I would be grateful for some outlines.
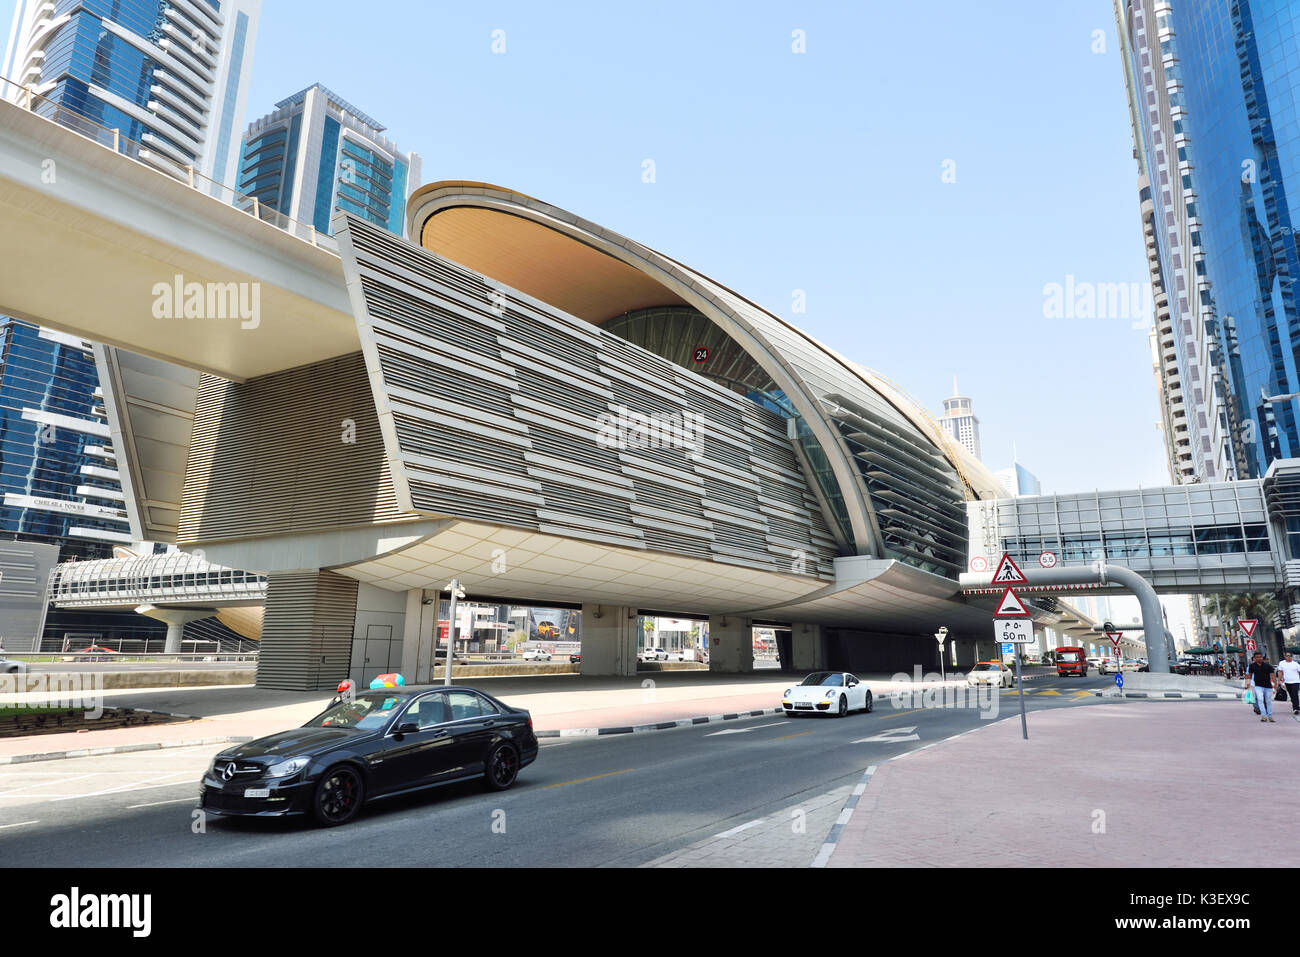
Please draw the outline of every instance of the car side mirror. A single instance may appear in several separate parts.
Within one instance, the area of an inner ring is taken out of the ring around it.
[[[413,722],[404,722],[397,727],[395,734],[411,734],[419,731],[419,727],[417,723]]]

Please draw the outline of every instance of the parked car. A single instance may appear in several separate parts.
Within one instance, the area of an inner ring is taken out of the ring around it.
[[[551,654],[541,649],[528,649],[523,652],[521,656],[523,660],[542,661],[550,662],[552,658]]]
[[[665,650],[660,648],[648,647],[643,650],[641,657],[647,661],[664,661],[668,660],[668,654]]]
[[[334,704],[302,726],[232,747],[216,756],[201,782],[200,807],[212,815],[267,817],[310,815],[322,827],[348,823],[368,801],[480,777],[491,791],[512,787],[520,770],[536,760],[539,750],[530,713],[472,688],[452,686],[415,686],[366,691]]]
[[[835,672],[814,672],[806,677],[799,685],[786,689],[782,697],[782,705],[786,714],[792,717],[804,713],[831,713],[843,717],[851,710],[861,710],[866,714],[873,710],[873,696],[866,684],[852,674]]]

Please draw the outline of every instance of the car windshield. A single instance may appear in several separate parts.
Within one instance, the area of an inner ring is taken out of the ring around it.
[[[971,670],[976,671],[994,671],[999,670],[999,666],[991,663],[979,663]]]
[[[383,727],[397,709],[401,708],[411,697],[406,694],[378,693],[364,693],[356,696],[355,700],[342,702],[330,708],[307,723],[304,727],[350,728],[361,730],[375,730]]]
[[[1060,660],[1066,662],[1076,662],[1080,659],[1078,653],[1072,652],[1064,652],[1059,655]]]
[[[841,686],[843,683],[843,677],[841,673],[818,672],[808,675],[801,683],[802,686]]]

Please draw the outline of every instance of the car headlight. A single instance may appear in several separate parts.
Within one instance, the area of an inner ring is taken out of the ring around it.
[[[783,694],[783,698],[787,698],[791,695],[792,691],[792,689],[786,689],[784,693]]]
[[[825,697],[829,699],[837,695],[838,693],[837,689],[831,688],[825,692]]]
[[[270,767],[267,772],[267,777],[277,778],[290,776],[299,772],[305,768],[310,761],[310,757],[297,757],[276,764]]]

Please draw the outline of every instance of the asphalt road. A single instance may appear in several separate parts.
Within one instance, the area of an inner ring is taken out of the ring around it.
[[[207,820],[201,834],[193,831],[198,775],[172,764],[169,777],[157,762],[176,761],[164,752],[150,752],[151,774],[120,772],[111,789],[31,801],[42,767],[29,764],[0,768],[0,834],[6,866],[423,866],[636,866],[754,819],[857,782],[866,767],[981,724],[976,709],[899,708],[879,699],[872,714],[853,713],[845,718],[767,716],[646,734],[562,739],[545,743],[539,756],[509,792],[489,794],[477,781],[376,803],[345,827],[320,830],[295,821]],[[1028,709],[1087,706],[1124,707],[1074,692],[1099,690],[1111,680],[1044,677],[1026,683]],[[109,758],[52,761],[64,776],[108,766]],[[998,716],[1018,720],[1016,693],[1002,692]],[[218,747],[190,754],[192,767],[202,767]]]

